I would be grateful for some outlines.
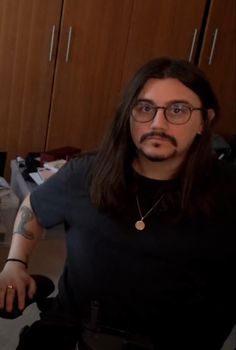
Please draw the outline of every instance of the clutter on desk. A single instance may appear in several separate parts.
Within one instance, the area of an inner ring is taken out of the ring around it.
[[[41,166],[43,166],[45,162],[49,162],[61,159],[63,159],[67,161],[78,156],[80,154],[81,150],[81,149],[73,147],[67,146],[69,147],[64,147],[56,149],[50,150],[43,152],[41,152],[40,156]]]
[[[45,169],[50,170],[54,173],[55,173],[68,161],[64,159],[57,159],[59,160],[55,160],[50,162],[45,162],[43,165]]]
[[[21,173],[25,181],[33,182],[39,185],[41,184],[54,174],[69,160],[79,155],[81,151],[79,148],[72,147],[64,147],[43,152],[29,152],[25,159],[19,156],[16,159],[18,165],[21,169]]]

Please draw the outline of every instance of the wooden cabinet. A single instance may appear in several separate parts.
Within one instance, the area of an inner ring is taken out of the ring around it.
[[[225,132],[236,132],[235,117],[235,0],[189,0],[85,0],[0,0],[0,123],[0,151],[8,151],[8,161],[18,155],[23,156],[29,152],[66,146],[73,146],[88,149],[98,144],[108,122],[113,115],[122,89],[138,67],[148,60],[158,56],[170,56],[187,59],[197,64],[207,73],[221,101],[224,120],[219,125],[219,130]],[[209,58],[213,41],[212,35],[217,28],[217,35],[210,65]]]
[[[63,9],[61,31],[51,109],[47,143],[47,148],[50,149],[68,145],[87,149],[94,146],[99,142],[99,138],[103,133],[106,122],[113,113],[119,92],[121,80],[121,74],[123,67],[133,0],[125,0],[121,1],[109,0],[65,0]]]
[[[8,158],[6,169],[6,174],[8,177],[10,171],[9,160],[14,158],[18,155],[25,155],[30,151],[43,150],[45,146],[45,141],[47,132],[48,118],[55,64],[55,59],[56,47],[54,46],[51,57],[49,59],[50,48],[52,40],[52,30],[55,25],[54,42],[55,44],[58,33],[62,0],[56,0],[44,1],[36,0],[0,0],[0,151],[7,151]]]
[[[134,0],[132,15],[130,23],[130,27],[123,74],[123,82],[126,82],[142,64],[151,59],[160,56],[167,56],[185,59],[194,62],[197,44],[199,38],[206,1],[204,0],[191,1],[181,0],[148,0],[144,1],[140,0]]]
[[[216,129],[223,134],[236,134],[236,52],[236,0],[228,0],[224,1],[220,0],[213,0],[210,7],[199,63],[200,68],[206,73],[212,84],[219,99],[221,107],[221,119]]]

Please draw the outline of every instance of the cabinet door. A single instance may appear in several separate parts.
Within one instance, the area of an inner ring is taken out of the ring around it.
[[[113,112],[118,98],[121,79],[121,75],[124,59],[133,0],[114,1],[108,0],[65,0],[62,17],[62,25],[58,55],[48,136],[47,149],[57,148],[63,146],[79,146],[84,150],[97,145],[104,130],[106,122]]]
[[[130,27],[130,31],[123,75],[123,82],[126,82],[140,66],[150,59],[160,56],[168,56],[185,59],[189,60],[193,62],[205,7],[206,0],[145,0],[134,0],[134,4]]]
[[[213,0],[211,5],[202,49],[200,57],[200,68],[205,71],[212,84],[219,99],[221,107],[221,120],[215,130],[223,134],[229,134],[236,133],[236,71],[235,67],[236,63],[236,51],[235,47],[236,41],[236,0],[230,0],[224,1],[220,0]]]
[[[45,144],[54,68],[55,63],[56,41],[58,31],[62,1],[58,0],[43,1],[39,0],[0,0],[0,115],[0,149],[8,152],[7,173],[9,173],[9,159],[13,159],[17,155],[24,155],[31,151],[38,151],[43,150]]]

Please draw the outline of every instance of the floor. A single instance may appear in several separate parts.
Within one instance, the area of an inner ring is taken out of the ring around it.
[[[64,261],[65,252],[64,239],[60,234],[51,237],[50,239],[48,234],[46,239],[41,240],[34,253],[31,259],[29,268],[32,273],[44,274],[52,278],[55,283],[57,283],[60,272],[61,273]],[[20,331],[25,325],[33,323],[37,319],[39,314],[36,305],[33,304],[27,308],[22,316],[14,320],[10,320],[0,319],[0,350],[15,350],[18,340],[18,336]],[[236,330],[235,328],[231,335],[227,340],[221,350],[232,350],[236,349]],[[0,246],[0,269],[6,257],[9,248]]]

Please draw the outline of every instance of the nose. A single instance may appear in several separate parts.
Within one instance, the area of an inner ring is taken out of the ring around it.
[[[168,123],[168,122],[165,117],[164,113],[164,109],[163,107],[159,107],[152,121],[151,126],[153,128],[160,128],[162,129],[167,127]]]

